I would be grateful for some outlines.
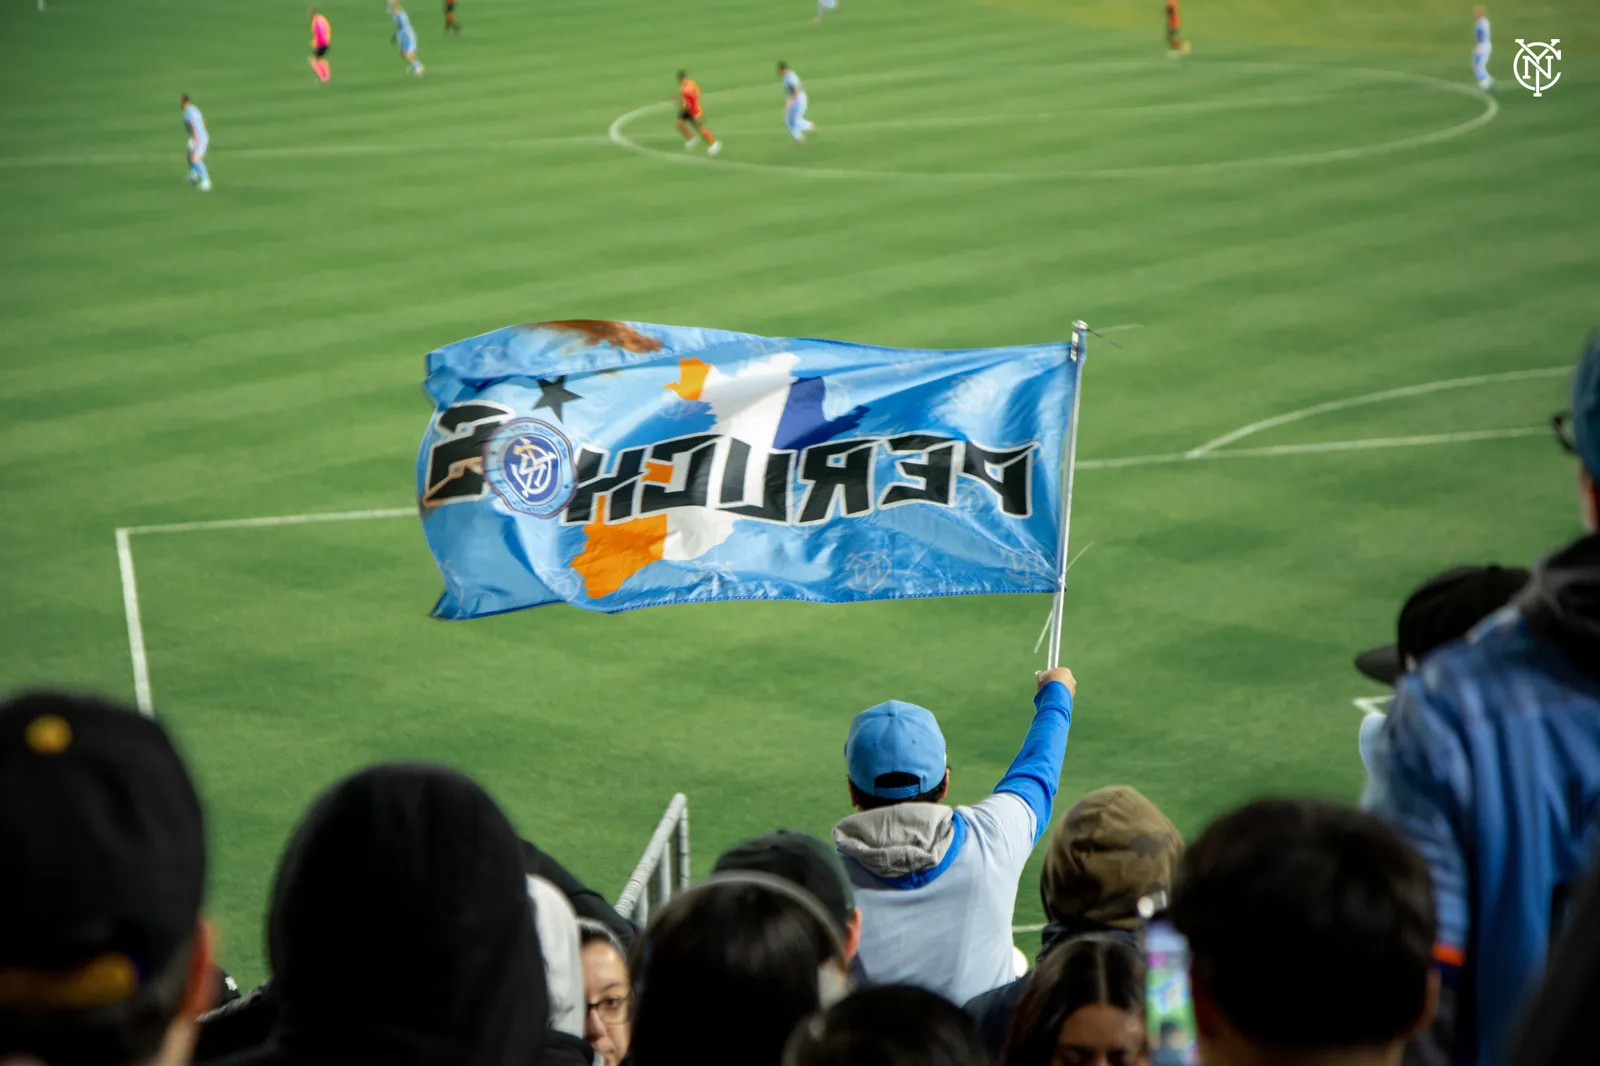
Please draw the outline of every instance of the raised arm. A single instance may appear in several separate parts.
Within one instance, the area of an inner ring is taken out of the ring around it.
[[[1009,792],[1021,798],[1033,812],[1035,819],[1033,842],[1037,842],[1050,824],[1053,800],[1057,790],[1069,733],[1076,683],[1070,670],[1063,667],[1036,674],[1037,690],[1034,699],[1035,713],[1018,755],[995,788],[995,792]]]

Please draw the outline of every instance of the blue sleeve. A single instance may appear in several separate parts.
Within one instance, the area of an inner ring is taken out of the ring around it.
[[[1034,844],[1043,835],[1050,823],[1053,799],[1057,790],[1071,722],[1072,696],[1063,682],[1052,681],[1043,685],[1034,698],[1035,714],[1020,751],[994,791],[1011,793],[1022,799],[1035,814]]]
[[[1402,679],[1389,714],[1374,744],[1370,783],[1364,806],[1397,828],[1428,862],[1436,901],[1438,928],[1435,957],[1442,966],[1460,968],[1470,945],[1469,876],[1463,844],[1457,831],[1470,789],[1468,761],[1461,735],[1452,726],[1451,717],[1437,693],[1430,692],[1414,673]]]

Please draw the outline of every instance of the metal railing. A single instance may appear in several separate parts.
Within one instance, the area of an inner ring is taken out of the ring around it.
[[[652,907],[661,905],[690,886],[690,854],[688,804],[686,796],[680,793],[673,796],[636,867],[618,897],[615,908],[620,914],[642,927],[648,924]]]

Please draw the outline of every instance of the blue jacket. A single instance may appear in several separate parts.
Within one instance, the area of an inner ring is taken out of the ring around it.
[[[1393,706],[1375,744],[1367,806],[1396,825],[1422,853],[1431,869],[1440,925],[1436,955],[1453,998],[1444,1012],[1445,1030],[1432,1035],[1454,1063],[1494,1066],[1506,1060],[1508,1039],[1518,1013],[1544,967],[1548,945],[1561,926],[1570,895],[1590,862],[1600,809],[1600,535],[1589,535],[1538,565],[1529,585],[1510,606],[1482,622],[1465,640],[1441,648],[1399,682]]]

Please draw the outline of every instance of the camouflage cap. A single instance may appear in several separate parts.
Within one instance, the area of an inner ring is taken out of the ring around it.
[[[1047,844],[1040,886],[1045,915],[1052,922],[1088,921],[1115,928],[1132,929],[1139,924],[1138,899],[1156,892],[1171,893],[1173,874],[1183,850],[1183,840],[1171,821],[1147,798],[1131,787],[1118,785],[1092,791],[1077,802],[1055,826]]]

